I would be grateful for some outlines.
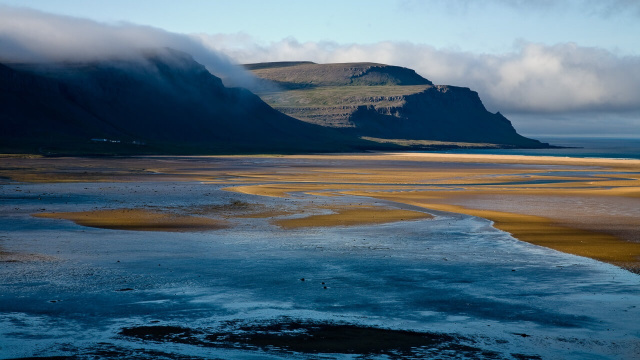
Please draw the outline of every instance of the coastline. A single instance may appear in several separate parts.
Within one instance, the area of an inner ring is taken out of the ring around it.
[[[4,282],[0,323],[1,345],[12,358],[65,355],[69,352],[94,355],[107,348],[122,359],[139,354],[140,340],[173,358],[183,355],[243,359],[267,354],[280,359],[286,350],[258,347],[235,336],[262,337],[266,330],[276,334],[263,344],[288,347],[300,339],[288,337],[292,330],[313,334],[320,328],[339,330],[347,326],[353,341],[369,340],[371,332],[387,329],[384,336],[440,333],[454,338],[437,346],[468,346],[470,359],[491,350],[492,358],[526,354],[531,358],[558,357],[581,360],[587,353],[606,358],[632,358],[624,355],[637,353],[637,328],[627,320],[638,316],[639,276],[617,256],[636,244],[608,231],[627,221],[627,235],[637,234],[637,167],[633,163],[615,162],[614,167],[601,166],[547,165],[538,158],[527,164],[513,157],[496,164],[494,159],[446,159],[435,155],[419,159],[391,154],[352,154],[343,156],[293,157],[264,156],[202,157],[76,158],[37,159],[2,163],[0,260]],[[598,254],[569,255],[584,247],[583,240],[596,241]],[[541,238],[551,241],[568,240],[569,248],[552,250],[554,244],[531,245]],[[415,348],[415,357],[429,358],[430,352]],[[72,343],[81,336],[90,339],[80,344]],[[582,225],[567,215],[574,212]],[[27,184],[16,179],[38,179]],[[538,211],[555,222],[541,219]],[[49,349],[35,354],[33,348]]]
[[[424,153],[389,153],[385,154],[359,156],[347,155],[341,156],[344,160],[369,162],[384,161],[413,162],[436,165],[430,169],[438,172],[426,174],[418,167],[406,171],[414,175],[407,177],[392,171],[393,175],[384,175],[380,172],[373,177],[368,174],[370,180],[377,180],[367,184],[354,185],[335,183],[327,186],[332,187],[331,194],[363,196],[435,210],[459,213],[483,218],[493,221],[496,228],[510,233],[519,240],[560,251],[609,263],[640,274],[640,214],[632,214],[626,217],[620,216],[622,229],[611,229],[611,217],[593,214],[594,208],[560,208],[551,197],[599,199],[640,199],[640,160],[585,158],[534,157],[519,155],[438,154]],[[533,197],[550,199],[544,208],[533,214],[527,208],[527,203],[521,203],[520,208],[513,211],[497,211],[486,205],[490,200],[476,208],[469,207],[460,199],[479,197],[516,197],[524,194]],[[315,184],[306,184],[310,179],[293,184],[275,184],[238,187],[229,190],[258,195],[284,197],[288,193],[296,191],[318,194],[322,186]],[[511,168],[492,169],[454,170],[449,166],[448,176],[437,176],[443,173],[443,164],[493,164],[551,166],[557,168],[542,170],[538,168],[525,171]],[[578,218],[555,218],[546,214],[562,212],[581,212],[583,216]],[[328,160],[324,155],[301,157],[319,160]],[[428,178],[429,182],[418,185],[418,177]],[[477,181],[491,176],[491,184]],[[348,189],[359,186],[358,190]]]
[[[245,194],[293,199],[298,194],[308,194],[329,201],[346,196],[361,196],[437,210],[466,214],[492,220],[496,228],[509,232],[517,239],[553,249],[610,263],[635,272],[640,272],[640,215],[628,209],[640,198],[640,160],[589,158],[568,158],[515,155],[417,153],[352,153],[346,154],[177,157],[89,158],[7,158],[0,175],[15,181],[33,182],[176,181],[180,182],[191,181],[221,185],[226,190]],[[373,224],[377,221],[365,220],[367,210],[346,209],[355,224]],[[331,218],[309,217],[310,211],[299,221],[302,226],[313,226]],[[515,205],[505,210],[496,205],[498,201]],[[573,200],[585,202],[590,206],[571,205]],[[179,225],[181,231],[190,231],[188,223]],[[396,217],[390,216],[389,221],[402,220],[404,213]],[[599,210],[603,201],[610,209]],[[339,222],[331,220],[327,223],[339,226]],[[333,213],[341,213],[340,204]],[[563,216],[572,212],[581,216]],[[528,206],[535,199],[536,208]],[[118,224],[110,224],[111,228],[118,228]],[[274,218],[267,213],[266,218]]]

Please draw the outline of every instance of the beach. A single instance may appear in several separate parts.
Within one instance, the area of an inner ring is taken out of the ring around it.
[[[460,358],[564,358],[568,359],[601,358],[632,359],[640,353],[640,332],[631,318],[638,318],[640,246],[640,160],[420,153],[368,153],[354,154],[266,156],[74,158],[1,157],[0,258],[1,272],[0,353],[4,359],[32,357],[134,355],[140,358],[176,357],[241,359],[249,357],[299,359],[320,356],[343,359],[358,353],[372,358],[442,356],[455,348]],[[300,336],[309,338],[343,333],[335,339],[299,347]],[[341,336],[351,336],[355,345],[341,343]],[[374,345],[363,340],[371,336],[380,340]]]
[[[481,155],[412,153],[414,154],[391,154],[376,156],[351,156],[335,157],[353,165],[348,168],[362,171],[352,173],[338,172],[334,169],[317,169],[313,172],[302,171],[281,176],[262,174],[261,179],[270,179],[271,183],[232,188],[233,191],[268,196],[285,196],[289,193],[305,191],[317,194],[325,193],[363,196],[431,209],[467,214],[492,220],[497,228],[508,232],[521,240],[569,253],[615,264],[635,272],[639,272],[640,246],[640,206],[640,160],[591,159],[497,155]],[[319,157],[301,157],[319,160],[326,158]],[[501,165],[492,168],[489,164]]]

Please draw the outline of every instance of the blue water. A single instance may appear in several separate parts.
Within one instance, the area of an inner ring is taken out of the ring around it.
[[[533,137],[541,141],[549,143],[552,145],[566,147],[561,149],[492,149],[454,150],[446,151],[446,153],[475,154],[492,154],[515,155],[534,155],[547,156],[570,157],[599,158],[640,159],[640,139],[589,138]]]
[[[146,232],[88,228],[63,220],[37,218],[30,215],[43,210],[54,212],[126,207],[176,208],[229,203],[235,200],[288,210],[294,215],[322,200],[330,204],[356,200],[330,197],[323,200],[303,194],[292,198],[272,198],[222,191],[219,184],[158,182],[100,183],[13,184],[0,186],[0,258],[0,359],[53,356],[106,359],[117,357],[100,352],[103,348],[124,358],[146,359],[161,358],[255,360],[356,359],[354,354],[309,354],[240,347],[232,349],[156,341],[141,342],[118,335],[123,327],[151,325],[188,327],[205,332],[226,331],[228,324],[258,325],[291,320],[343,323],[394,329],[451,334],[481,350],[471,354],[442,352],[438,358],[473,359],[483,358],[500,359],[526,358],[535,359],[639,359],[640,333],[636,320],[640,318],[640,277],[613,266],[521,242],[492,227],[488,220],[437,211],[433,219],[364,226],[286,230],[273,225],[266,219],[230,219],[236,226],[225,230],[194,232]],[[434,358],[429,347],[417,349],[414,356],[370,354],[356,358],[379,359]],[[22,254],[41,254],[32,259],[15,257]]]

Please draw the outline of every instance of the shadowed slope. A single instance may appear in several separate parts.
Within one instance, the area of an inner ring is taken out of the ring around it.
[[[352,150],[365,143],[344,134],[293,119],[273,109],[248,90],[224,87],[220,79],[214,76],[187,54],[167,49],[147,52],[137,59],[99,61],[94,63],[22,65],[0,66],[0,137],[5,151],[46,151],[112,153],[191,153],[337,151]],[[111,141],[91,141],[91,139],[106,139]]]

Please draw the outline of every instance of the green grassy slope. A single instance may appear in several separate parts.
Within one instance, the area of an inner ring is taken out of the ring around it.
[[[548,145],[520,136],[508,120],[501,115],[488,112],[484,107],[477,93],[465,88],[440,85],[436,86],[410,69],[373,63],[318,64],[307,62],[254,63],[245,66],[261,80],[253,90],[266,102],[277,110],[303,121],[327,127],[339,128],[343,132],[362,137],[477,143],[490,143],[510,147],[544,147]]]

